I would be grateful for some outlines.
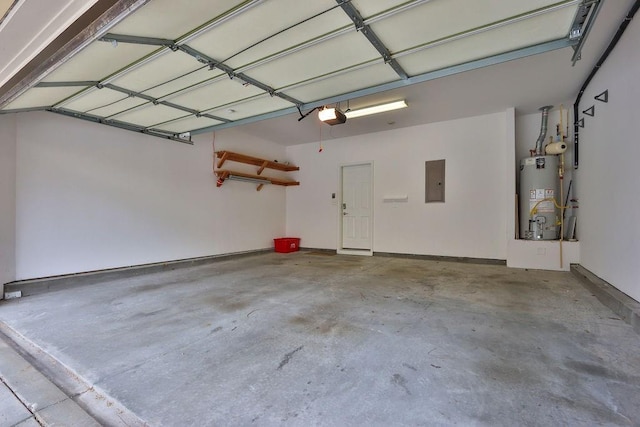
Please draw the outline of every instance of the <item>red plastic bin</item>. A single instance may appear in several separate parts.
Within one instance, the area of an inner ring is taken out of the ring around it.
[[[298,251],[300,246],[300,238],[275,238],[274,241],[275,248],[275,252],[282,253],[288,253]]]

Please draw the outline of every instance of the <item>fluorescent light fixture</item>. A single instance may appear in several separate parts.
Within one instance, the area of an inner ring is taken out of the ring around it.
[[[346,117],[350,119],[365,116],[394,110],[404,108],[408,106],[405,100],[397,101],[385,104],[363,108],[362,109],[352,110],[345,113]]]
[[[227,178],[228,180],[246,182],[258,184],[271,184],[270,180],[266,179],[253,178],[241,176],[230,174]]]
[[[336,108],[325,108],[320,110],[318,116],[320,120],[330,125],[333,125],[345,123],[346,117],[344,113],[340,109]]]

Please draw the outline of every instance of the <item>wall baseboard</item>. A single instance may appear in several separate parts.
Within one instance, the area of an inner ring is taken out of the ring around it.
[[[106,281],[132,277],[152,273],[196,266],[237,258],[269,252],[273,249],[261,249],[250,251],[233,253],[177,260],[109,269],[40,278],[11,282],[4,285],[4,295],[21,291],[21,296],[27,296],[65,289],[73,288],[78,286],[89,285]]]
[[[317,248],[307,247],[300,247],[300,251],[306,252],[310,252],[315,254],[336,255],[337,255],[337,253],[336,249]]]
[[[414,254],[394,253],[382,252],[374,252],[374,256],[389,257],[402,258],[417,259],[437,261],[467,263],[474,264],[497,265],[506,265],[506,260],[481,258],[446,256],[428,255]]]
[[[430,255],[384,252],[373,252],[373,256],[397,258],[416,259],[436,261],[466,263],[492,265],[506,265],[506,260],[481,258],[444,256]],[[300,250],[304,251],[327,254],[338,255],[336,249],[301,247]]]
[[[609,308],[626,322],[630,324],[636,333],[640,334],[640,303],[619,290],[609,283],[600,278],[579,264],[571,265],[571,271],[581,282],[588,290],[592,292],[600,302]]]

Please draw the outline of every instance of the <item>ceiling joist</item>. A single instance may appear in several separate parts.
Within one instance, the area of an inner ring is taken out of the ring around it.
[[[81,87],[94,86],[99,84],[99,81],[70,81],[66,82],[40,82],[35,85],[35,87],[43,88],[52,87],[77,87],[75,86]]]
[[[300,105],[302,102],[290,97],[285,94],[277,92],[275,89],[257,80],[250,77],[243,73],[238,73],[226,64],[219,62],[203,53],[196,50],[186,45],[179,45],[178,49],[192,56],[201,63],[208,65],[211,69],[216,68],[222,71],[228,75],[230,79],[238,81],[242,84],[249,84],[261,89],[270,95],[279,97],[295,105]]]
[[[151,130],[145,127],[133,125],[132,124],[115,120],[107,120],[101,117],[64,109],[47,109],[47,111],[62,115],[109,126],[140,133],[146,134],[152,136],[170,140],[191,145],[194,143],[189,139],[182,138],[178,134],[164,133],[155,130]]]
[[[211,69],[218,69],[226,74],[231,80],[235,79],[242,84],[250,84],[263,90],[273,96],[277,96],[296,105],[301,105],[302,102],[286,95],[282,93],[278,93],[275,89],[261,82],[235,70],[222,62],[218,61],[199,51],[185,44],[179,44],[175,41],[166,39],[115,34],[107,34],[99,41],[121,43],[127,43],[160,46],[168,48],[175,52],[179,50],[191,56],[199,62],[206,65]]]
[[[182,111],[189,113],[197,117],[205,117],[224,122],[229,122],[229,120],[219,117],[218,117],[192,109],[173,103],[166,101],[159,100],[150,96],[111,84],[107,84],[103,87],[128,95],[126,96],[135,97],[144,99],[148,101],[154,105],[162,105]],[[130,110],[127,110],[120,113],[121,114]]]
[[[407,74],[396,60],[392,58],[391,53],[377,35],[365,21],[360,13],[353,5],[350,0],[336,0],[336,1],[353,22],[357,31],[363,34],[371,44],[381,55],[385,63],[389,65],[402,79],[406,79],[409,77]]]

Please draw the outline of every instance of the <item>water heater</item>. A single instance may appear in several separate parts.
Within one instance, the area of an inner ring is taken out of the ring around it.
[[[559,216],[555,201],[562,199],[559,194],[558,156],[535,156],[522,159],[520,163],[520,238],[530,240],[553,240],[558,239],[559,227]]]
[[[530,240],[554,240],[558,238],[559,226],[559,216],[556,207],[562,198],[559,192],[559,177],[560,179],[558,157],[554,155],[544,155],[543,145],[547,132],[548,113],[552,106],[546,106],[539,109],[542,113],[541,129],[536,144],[531,156],[520,161],[520,194],[519,198],[520,238]]]

